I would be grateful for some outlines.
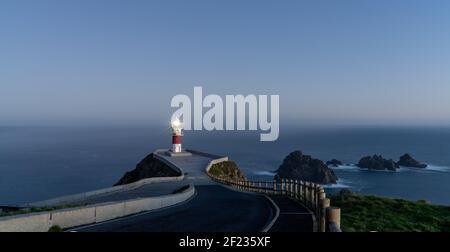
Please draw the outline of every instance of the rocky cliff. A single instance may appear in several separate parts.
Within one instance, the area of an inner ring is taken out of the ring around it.
[[[181,174],[160,161],[153,156],[153,154],[150,154],[137,164],[135,169],[131,171],[125,173],[124,176],[113,186],[127,184],[138,181],[142,179],[154,177],[165,177],[180,176]]]
[[[279,178],[290,179],[298,179],[300,180],[323,184],[335,184],[338,179],[332,170],[322,161],[318,159],[315,159],[308,155],[304,155],[301,151],[294,151],[287,156],[276,172],[275,179],[281,179]]]

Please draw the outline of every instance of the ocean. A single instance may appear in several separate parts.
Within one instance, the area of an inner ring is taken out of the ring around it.
[[[361,193],[414,200],[424,199],[434,204],[450,205],[450,128],[426,127],[377,127],[323,126],[317,127],[281,128],[279,141],[271,142],[259,142],[259,132],[235,131],[231,132],[221,131],[210,132],[204,131],[186,131],[184,139],[184,147],[227,155],[238,164],[248,177],[255,179],[270,180],[285,156],[296,149],[325,161],[335,158],[347,164],[334,169],[339,179],[338,184],[326,188],[331,192],[344,188]],[[0,127],[0,205],[16,205],[39,200],[111,186],[127,171],[133,169],[137,163],[149,153],[158,148],[169,148],[171,143],[170,129],[163,126],[96,127]],[[363,156],[377,154],[396,160],[404,153],[410,153],[413,157],[430,165],[427,169],[402,168],[397,172],[360,170],[353,165]]]

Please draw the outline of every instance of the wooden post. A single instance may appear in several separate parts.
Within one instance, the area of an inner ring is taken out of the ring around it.
[[[307,181],[305,181],[305,205],[307,205],[308,207],[309,201],[309,182]]]
[[[286,195],[289,196],[290,194],[290,179],[286,179],[286,187],[285,185],[286,189],[285,192],[286,190]]]
[[[284,195],[287,195],[288,189],[288,179],[284,179]]]
[[[288,190],[287,188],[288,194],[287,194],[290,198],[292,195],[292,184],[293,180],[291,179],[289,179],[288,182]]]
[[[290,180],[292,181],[291,188],[291,197],[294,197],[295,195],[295,180],[294,179]]]
[[[320,186],[318,186],[317,198],[316,202],[317,206],[317,211],[316,209],[317,216],[320,216],[321,212],[321,206],[322,200],[326,198],[326,195],[324,189]]]
[[[330,199],[326,198],[325,198],[321,200],[321,210],[319,226],[319,231],[322,232],[326,232],[326,210],[330,205]]]
[[[294,198],[298,199],[298,181],[297,178],[294,182]]]
[[[303,186],[304,182],[300,180],[299,183],[300,181],[300,185],[299,187],[300,191],[299,193],[300,201],[304,202],[303,192],[304,190]]]
[[[274,179],[273,182],[273,193],[276,194],[277,188],[277,180]]]
[[[310,202],[311,208],[313,208],[314,211],[314,206],[315,198],[314,200],[315,192],[315,184],[311,182],[310,198]]]
[[[340,217],[341,213],[340,208],[334,207],[328,207],[326,210],[327,228],[329,231],[330,229],[330,224],[334,224],[335,227],[340,230]],[[336,231],[338,230],[333,230]]]
[[[286,189],[285,192],[286,190],[286,195],[289,196],[290,194],[290,179],[287,179],[286,182]]]

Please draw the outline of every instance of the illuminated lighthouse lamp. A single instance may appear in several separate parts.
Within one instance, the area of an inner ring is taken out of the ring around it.
[[[177,118],[176,118],[171,122],[172,134],[172,148],[169,153],[170,156],[189,156],[192,154],[190,153],[182,150],[182,142],[183,132],[182,134],[183,127],[183,123]]]

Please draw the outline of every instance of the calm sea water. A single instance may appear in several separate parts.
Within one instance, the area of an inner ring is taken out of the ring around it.
[[[227,155],[238,163],[248,176],[257,179],[272,179],[271,171],[276,170],[286,155],[297,149],[325,161],[334,157],[348,164],[355,164],[363,155],[380,154],[386,157],[396,159],[405,152],[411,153],[415,158],[431,165],[430,169],[423,170],[403,168],[398,172],[373,172],[360,170],[350,165],[343,166],[335,170],[340,182],[329,190],[347,188],[366,194],[371,194],[415,200],[424,199],[436,204],[450,205],[450,128],[401,128],[337,127],[331,128],[317,127],[313,129],[303,128],[286,130],[282,129],[279,140],[275,142],[259,142],[259,133],[237,132],[186,132],[184,142],[185,147]],[[118,180],[125,171],[133,169],[137,162],[154,149],[170,147],[170,129],[162,127],[37,127],[0,127],[0,205],[18,204],[110,186]]]

